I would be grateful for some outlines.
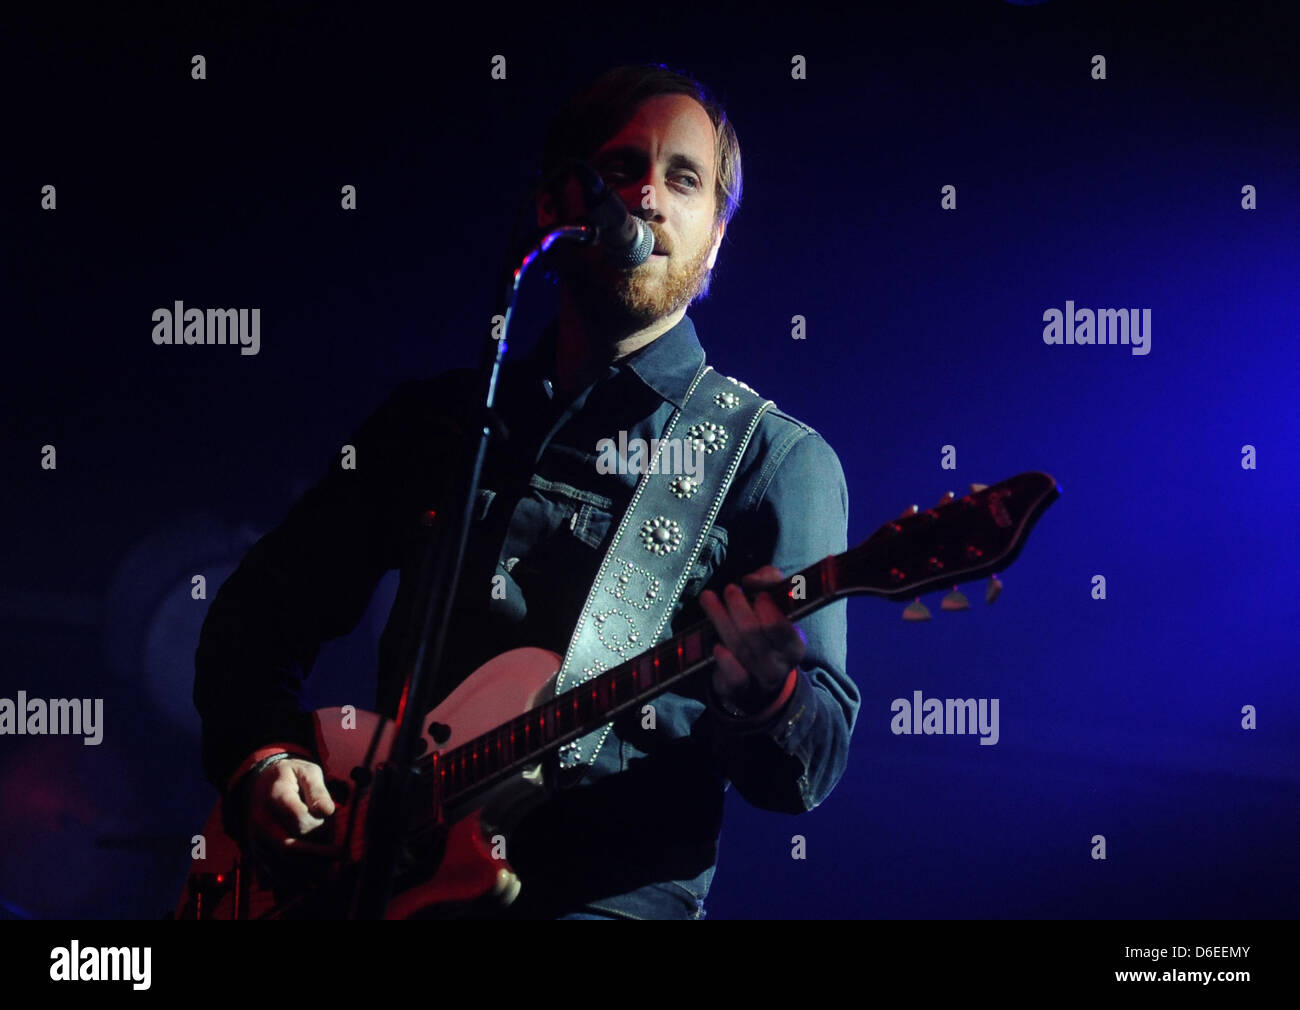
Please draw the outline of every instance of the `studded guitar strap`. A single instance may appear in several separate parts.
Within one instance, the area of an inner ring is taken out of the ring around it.
[[[602,561],[576,625],[556,681],[557,695],[654,646],[660,639],[727,494],[748,443],[763,413],[773,405],[747,386],[702,364],[678,409],[666,424],[653,458],[639,482]],[[592,764],[614,725],[610,723],[560,748],[560,768],[571,769]],[[679,438],[683,448],[691,444],[701,462],[698,479],[684,473],[671,474],[666,448]]]

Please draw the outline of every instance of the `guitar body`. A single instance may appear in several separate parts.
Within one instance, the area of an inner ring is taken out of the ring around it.
[[[322,913],[319,892],[334,893],[335,916],[342,917],[351,873],[365,856],[365,828],[374,770],[389,758],[396,726],[392,721],[368,711],[332,708],[314,712],[318,753],[337,810],[325,825],[307,837],[303,852],[278,857],[275,873],[263,859],[252,858],[225,832],[220,801],[205,823],[203,858],[195,858],[175,915],[183,919],[270,918]],[[396,886],[385,917],[406,919],[414,915],[464,914],[477,908],[507,905],[517,897],[521,885],[506,859],[493,857],[493,837],[504,833],[549,796],[540,762],[476,795],[470,809],[444,809],[441,836],[422,881],[408,887]],[[427,752],[452,749],[551,699],[561,657],[547,650],[523,647],[497,656],[475,671],[426,717],[422,730]],[[437,744],[429,730],[434,722],[451,729]]]

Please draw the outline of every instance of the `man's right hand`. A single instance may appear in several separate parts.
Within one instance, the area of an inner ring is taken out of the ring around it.
[[[326,787],[322,767],[309,760],[290,757],[275,762],[263,769],[251,783],[247,822],[255,838],[278,852],[300,852],[325,853],[330,846],[304,841],[304,836],[321,827],[335,811],[335,804]]]

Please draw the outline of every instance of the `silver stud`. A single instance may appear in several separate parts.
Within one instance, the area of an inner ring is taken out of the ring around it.
[[[728,435],[724,426],[711,422],[703,422],[690,427],[687,432],[687,437],[693,441],[695,449],[709,454],[722,450],[727,445]]]
[[[669,485],[669,489],[674,495],[680,499],[688,499],[692,497],[701,486],[700,482],[686,476],[677,476]]]
[[[597,627],[597,637],[605,647],[625,659],[628,648],[639,640],[639,635],[634,621],[627,615],[622,613],[614,607],[595,616]],[[618,616],[627,624],[628,628],[624,641],[620,644],[610,630],[613,626],[612,622],[607,626],[604,619],[611,616]]]
[[[627,560],[620,559],[617,563],[623,566],[623,571],[616,575],[615,582],[606,586],[606,591],[617,598],[642,610],[649,610],[661,584],[661,580],[657,578],[650,572],[635,565]],[[638,601],[627,595],[632,574],[644,580],[646,587],[642,601]]]
[[[740,398],[737,394],[726,391],[716,393],[714,400],[715,404],[722,408],[727,409],[735,408],[740,402]]]
[[[680,525],[675,521],[663,516],[657,516],[642,523],[639,533],[641,540],[646,549],[654,553],[662,555],[673,552],[679,547],[683,537]]]

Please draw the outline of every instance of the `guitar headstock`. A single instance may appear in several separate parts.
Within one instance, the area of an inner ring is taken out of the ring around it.
[[[837,557],[837,593],[844,594],[866,593],[896,600],[907,600],[934,589],[950,589],[959,583],[1002,571],[1017,558],[1036,520],[1061,493],[1054,479],[1046,473],[1029,471],[990,486],[972,485],[971,493],[959,499],[950,493],[930,510],[909,509],[901,517],[880,527],[868,540]]]

